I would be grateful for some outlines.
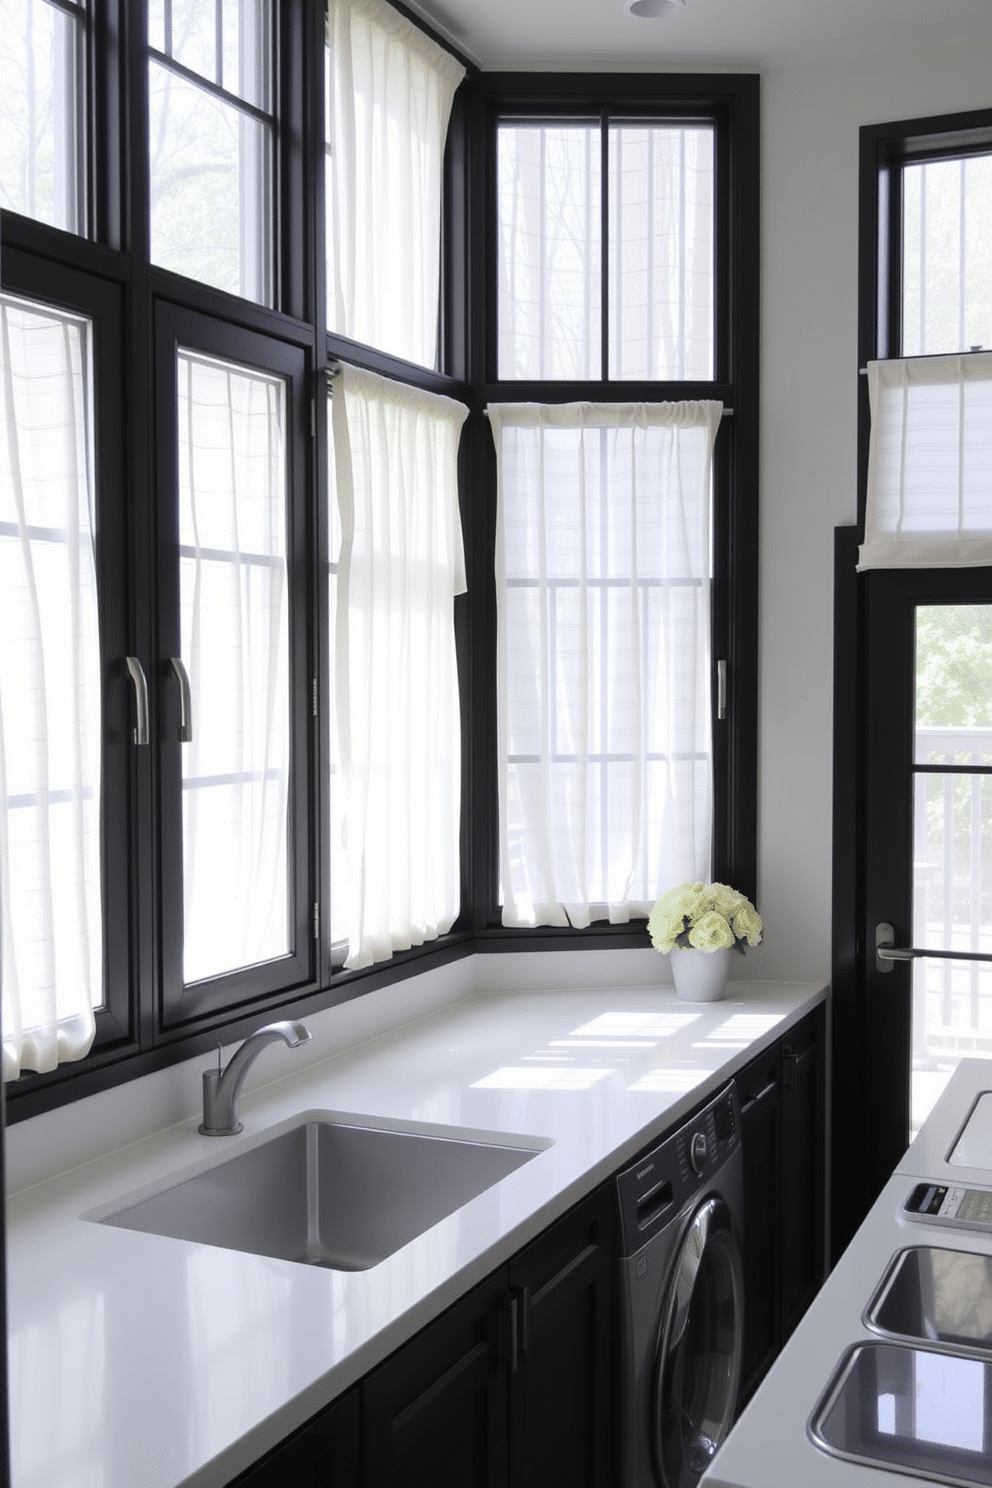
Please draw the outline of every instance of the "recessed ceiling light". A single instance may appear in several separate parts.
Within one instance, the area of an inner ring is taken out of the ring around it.
[[[625,7],[631,15],[646,18],[660,18],[669,16],[684,8],[685,0],[625,0]]]

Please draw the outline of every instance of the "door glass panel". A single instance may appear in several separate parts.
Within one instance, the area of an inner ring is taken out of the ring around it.
[[[288,791],[290,739],[286,517],[285,383],[262,372],[180,351],[178,358],[181,652],[189,675],[192,700],[192,741],[183,748],[184,979],[187,984],[282,956],[290,951]]]
[[[992,953],[992,605],[926,605],[916,610],[913,945],[959,952]],[[913,1034],[912,1125],[915,1130],[938,1096],[961,1056],[992,1054],[992,962],[920,959],[913,962]]]

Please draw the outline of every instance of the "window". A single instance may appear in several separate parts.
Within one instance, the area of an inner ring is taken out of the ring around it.
[[[454,93],[466,70],[453,56],[383,0],[330,0],[327,23],[326,76],[327,321],[329,330],[432,369],[437,360],[441,249],[442,169],[446,134]]]
[[[599,918],[621,923],[648,915],[660,892],[681,881],[708,880],[712,847],[712,760],[710,702],[710,583],[711,454],[720,416],[720,404],[590,405],[491,405],[499,468],[497,521],[500,863],[504,924],[585,926]]]
[[[937,354],[992,346],[992,148],[972,154],[907,161],[901,170],[902,214],[902,354]]]
[[[497,127],[497,199],[499,219],[499,378],[519,379],[672,381],[713,379],[714,371],[714,125],[623,121],[611,117],[587,123],[503,120]]]
[[[4,0],[0,7],[0,206],[73,233],[84,234],[88,229],[85,161],[87,154],[86,44],[87,12],[86,4],[45,0]]]
[[[595,823],[604,871],[587,883],[588,925],[569,888],[570,924],[501,923],[495,610],[496,463],[486,404],[606,405],[610,418],[590,436],[597,476],[630,404],[732,409],[685,460],[694,485],[691,572],[660,569],[642,523],[623,570],[615,562],[620,502],[599,502],[605,556],[589,590],[590,625],[619,613],[619,589],[634,589],[637,642],[669,636],[667,610],[727,669],[727,718],[718,715],[716,668],[691,661],[693,737],[649,744],[645,778],[678,768],[694,803],[664,824],[747,892],[754,873],[758,79],[545,77],[480,73],[384,0],[312,0],[301,6],[242,0],[8,0],[4,13],[3,300],[11,339],[31,326],[45,345],[45,437],[4,370],[6,467],[66,458],[60,512],[10,509],[11,481],[0,494],[0,562],[57,571],[33,618],[57,662],[45,668],[48,779],[39,778],[40,749],[12,733],[7,697],[21,726],[27,652],[0,631],[2,853],[48,801],[48,833],[71,817],[75,858],[58,846],[46,908],[55,981],[79,997],[36,1057],[31,1034],[8,1052],[12,1120],[229,1042],[285,1011],[323,1008],[473,950],[550,942],[646,945],[635,911],[655,892],[645,847],[629,887],[616,888],[612,846],[633,833],[612,809],[626,768],[618,721],[632,694],[632,671],[600,661],[592,771],[606,782]],[[536,220],[573,278],[563,291],[523,229]],[[583,160],[583,177],[535,173],[534,146]],[[553,575],[556,624],[572,624],[571,573]],[[500,228],[498,169],[521,188]],[[32,923],[7,902],[3,954],[26,961],[6,922]],[[648,673],[678,668],[680,644],[642,662]],[[533,574],[513,570],[514,604],[533,602]],[[2,868],[8,901],[29,881]],[[556,766],[573,745],[565,728],[554,742]],[[515,790],[533,773],[520,746]],[[328,406],[325,374],[343,364]],[[519,245],[501,270],[498,243]],[[498,307],[504,269],[514,296]]]
[[[4,1076],[54,1068],[58,1058],[79,1058],[89,1050],[94,1034],[94,1011],[103,1001],[102,891],[100,868],[101,790],[101,657],[96,588],[91,326],[87,320],[0,296],[0,380],[3,390],[0,424],[0,580],[5,612],[0,661],[0,886],[2,901]]]
[[[680,880],[718,876],[748,885],[755,860],[742,831],[753,797],[752,708],[754,571],[741,525],[754,498],[746,365],[753,351],[739,318],[755,290],[744,288],[756,263],[748,176],[749,98],[746,84],[733,79],[724,96],[698,97],[690,79],[557,79],[555,91],[538,98],[533,77],[486,78],[494,176],[491,235],[498,282],[491,297],[492,381],[486,392],[497,457],[497,773],[499,800],[498,913],[505,927],[619,925],[646,916],[659,893]]]
[[[273,189],[274,83],[272,21],[269,0],[149,0],[149,160],[151,260],[158,265],[265,305],[272,304],[276,243]]]
[[[461,737],[453,613],[454,597],[465,590],[465,568],[457,491],[457,452],[467,408],[449,399],[344,365],[335,381],[332,408],[335,465],[331,560],[330,650],[333,682],[331,773],[331,908],[336,940],[347,944],[347,967],[368,965],[448,932],[458,915]]]

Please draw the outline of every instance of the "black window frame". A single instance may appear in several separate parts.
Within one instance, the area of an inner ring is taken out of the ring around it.
[[[712,655],[727,662],[727,717],[718,719],[716,665],[711,680],[714,797],[712,875],[756,897],[757,763],[759,216],[760,83],[757,75],[485,73],[478,106],[484,189],[475,220],[481,230],[486,302],[478,322],[474,361],[479,402],[540,402],[720,399],[733,413],[722,421],[714,452]],[[707,381],[642,381],[611,379],[604,366],[598,379],[582,382],[497,380],[497,128],[503,120],[601,119],[607,115],[621,122],[712,122],[715,130],[714,379]],[[479,950],[506,950],[578,946],[619,947],[650,944],[644,921],[618,926],[599,921],[583,929],[562,928],[506,929],[501,925],[498,898],[498,803],[496,799],[495,590],[493,559],[495,536],[495,458],[488,426],[477,433],[486,481],[485,517],[473,506],[468,517],[485,535],[473,531],[468,589],[477,634],[481,634],[493,685],[472,704],[486,719],[473,738],[472,777],[476,784],[472,850],[473,926]],[[478,785],[488,781],[488,801]]]
[[[174,375],[167,380],[163,330],[177,322],[215,327],[214,350],[238,361],[238,345],[282,347],[294,364],[295,467],[300,478],[293,539],[304,579],[298,587],[295,735],[299,792],[293,810],[309,814],[297,868],[309,891],[295,903],[298,934],[328,890],[327,596],[322,574],[327,532],[326,371],[336,358],[464,401],[470,407],[460,449],[460,483],[469,591],[455,601],[455,624],[463,725],[461,912],[450,934],[355,973],[334,968],[325,916],[294,973],[278,985],[248,977],[234,1005],[223,995],[198,1007],[177,1005],[166,961],[175,951],[163,906],[164,886],[174,879],[176,845],[161,821],[159,752],[126,749],[112,835],[127,849],[108,913],[117,966],[91,1054],[48,1075],[26,1075],[6,1089],[8,1120],[17,1121],[238,1040],[271,1015],[303,1017],[475,952],[649,945],[644,923],[573,930],[507,931],[498,922],[495,752],[494,450],[483,410],[489,398],[527,395],[519,384],[494,385],[487,377],[493,329],[485,286],[491,261],[491,115],[494,106],[572,108],[583,93],[616,102],[622,117],[709,113],[720,120],[718,225],[727,243],[717,287],[720,334],[714,383],[652,385],[652,396],[722,397],[733,409],[717,441],[713,653],[728,660],[729,717],[715,726],[714,873],[754,897],[756,887],[758,427],[759,78],[751,74],[485,74],[463,57],[467,75],[454,99],[445,160],[439,371],[421,368],[326,332],[323,241],[323,0],[279,7],[276,304],[267,309],[150,264],[147,179],[147,50],[143,9],[115,0],[89,0],[91,241],[2,212],[3,288],[57,302],[64,272],[116,297],[121,310],[103,360],[114,393],[97,408],[98,441],[114,468],[115,548],[105,557],[120,589],[120,647],[108,685],[106,729],[129,742],[134,702],[119,658],[126,652],[159,658],[159,590],[163,583],[156,441],[169,435]],[[153,688],[153,737],[173,704],[171,688]],[[597,396],[630,400],[635,383],[597,386]],[[395,6],[451,52],[454,47],[401,5]],[[321,702],[315,718],[309,707],[312,683]]]

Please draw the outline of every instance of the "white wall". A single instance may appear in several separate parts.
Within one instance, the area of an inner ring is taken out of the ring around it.
[[[857,271],[859,126],[992,106],[992,38],[964,44],[916,48],[844,63],[771,69],[762,78],[762,388],[759,805],[759,907],[766,921],[766,943],[746,961],[745,975],[775,979],[828,980],[830,971],[832,691],[832,528],[855,521],[856,509]]]

